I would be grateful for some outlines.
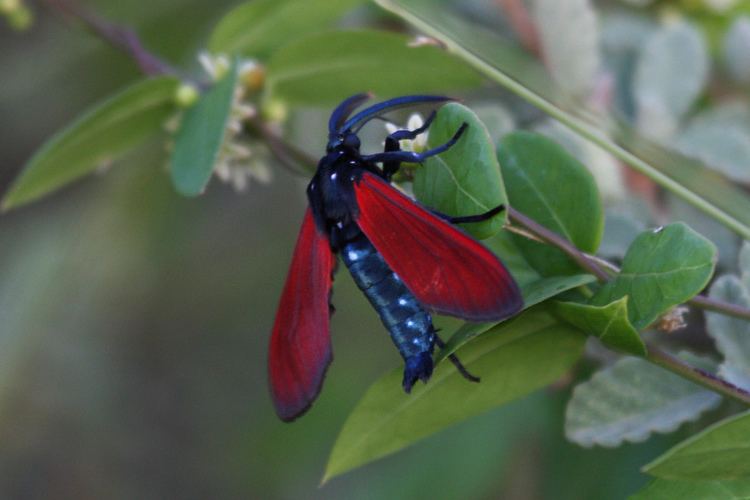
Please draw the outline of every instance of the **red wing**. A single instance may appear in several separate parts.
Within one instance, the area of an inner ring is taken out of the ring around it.
[[[269,372],[271,391],[277,413],[281,419],[288,421],[292,420],[307,410],[319,393],[327,367],[332,359],[329,328],[329,303],[335,259],[326,236],[318,231],[309,208],[305,215],[277,312],[270,342],[269,357]]]
[[[503,319],[516,313],[522,308],[522,299],[517,284],[499,259],[480,243],[456,227],[436,216],[373,174],[365,173],[355,187],[356,198],[359,209],[357,224],[380,253],[386,262],[422,304],[435,311],[473,321],[494,321]]]

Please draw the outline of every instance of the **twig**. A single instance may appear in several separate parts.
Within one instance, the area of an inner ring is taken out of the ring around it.
[[[288,143],[259,118],[256,118],[246,121],[247,128],[265,141],[271,152],[283,166],[292,172],[298,175],[307,175],[315,168],[316,160],[303,151]]]
[[[511,207],[509,213],[510,219],[527,231],[531,232],[532,239],[539,240],[551,245],[555,246],[564,252],[582,268],[594,275],[601,281],[608,281],[611,276],[605,269],[615,273],[619,273],[619,267],[603,259],[582,252],[570,242],[524,215]],[[743,319],[750,320],[750,309],[734,304],[711,298],[704,295],[697,295],[688,301],[689,304],[702,309],[708,310]],[[523,235],[522,231],[516,231]]]
[[[747,391],[729,382],[701,369],[691,366],[679,359],[663,351],[652,345],[649,345],[646,359],[655,364],[696,383],[741,403],[746,406],[750,406],[750,393]]]
[[[707,310],[716,312],[746,320],[750,320],[750,309],[734,304],[722,301],[703,295],[697,295],[688,301],[688,303],[697,307]]]
[[[511,221],[516,223],[522,226],[546,243],[557,247],[564,252],[582,268],[588,271],[595,276],[601,281],[607,281],[610,275],[604,270],[592,259],[575,247],[572,243],[509,206],[508,213]]]
[[[178,75],[176,70],[144,47],[137,35],[133,30],[113,23],[86,9],[74,0],[43,0],[48,6],[68,18],[77,20],[83,23],[85,27],[95,35],[107,42],[112,46],[128,55],[138,66],[141,72],[149,76],[166,75]]]

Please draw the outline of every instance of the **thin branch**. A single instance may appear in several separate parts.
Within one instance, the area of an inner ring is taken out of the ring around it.
[[[581,251],[567,240],[510,207],[509,212],[510,219],[532,234],[532,239],[539,240],[556,247],[563,251],[581,267],[597,277],[602,282],[610,280],[609,271],[617,273],[621,270],[615,265],[601,258],[587,254]],[[750,320],[750,309],[734,304],[722,301],[702,295],[698,295],[690,299],[687,303],[696,307],[743,319]],[[523,235],[523,230],[517,232]]]
[[[511,207],[507,211],[511,221],[516,223],[522,226],[543,241],[560,249],[565,253],[582,268],[588,271],[595,276],[601,281],[607,281],[610,275],[603,269],[596,262],[574,246],[572,243]]]
[[[648,353],[646,357],[647,360],[672,372],[716,392],[736,401],[746,406],[750,406],[750,392],[747,391],[729,382],[701,369],[692,366],[650,344],[647,349]]]
[[[697,295],[688,301],[688,303],[697,307],[707,310],[716,312],[750,321],[750,309],[734,304],[722,301],[703,295]]]
[[[249,130],[264,140],[272,153],[283,166],[292,172],[297,175],[308,175],[315,167],[317,163],[315,159],[303,151],[287,142],[278,134],[259,118],[255,118],[245,122]]]
[[[112,23],[84,7],[74,0],[43,0],[47,6],[68,18],[82,22],[87,29],[100,38],[127,55],[137,64],[141,72],[149,76],[166,75],[177,75],[177,71],[171,66],[145,48],[136,34],[132,29]]]

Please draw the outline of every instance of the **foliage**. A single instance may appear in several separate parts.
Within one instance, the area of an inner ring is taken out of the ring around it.
[[[425,206],[453,215],[472,215],[503,204],[507,210],[490,220],[463,227],[498,254],[521,285],[525,311],[501,323],[474,324],[445,320],[446,346],[435,354],[436,370],[428,384],[419,384],[409,396],[401,392],[399,368],[375,380],[346,418],[335,441],[323,476],[323,482],[396,452],[463,421],[508,404],[553,383],[571,390],[565,411],[565,437],[583,447],[618,447],[676,431],[680,442],[641,469],[654,479],[633,498],[676,498],[688,491],[709,498],[738,498],[747,492],[750,473],[749,415],[738,406],[750,404],[750,242],[741,247],[738,266],[714,280],[719,252],[737,252],[739,238],[750,239],[750,199],[743,188],[750,178],[750,108],[746,96],[750,72],[743,44],[748,38],[748,17],[733,9],[724,14],[681,7],[666,14],[650,2],[626,2],[628,11],[583,0],[537,0],[526,14],[531,30],[504,12],[502,28],[492,32],[475,20],[491,23],[499,6],[451,7],[435,0],[377,0],[379,14],[363,9],[360,1],[258,0],[238,5],[220,19],[205,43],[212,52],[199,56],[209,76],[175,72],[165,64],[94,106],[39,147],[3,197],[3,209],[16,208],[43,197],[124,156],[151,138],[168,145],[170,178],[175,192],[189,197],[211,192],[213,176],[243,188],[249,179],[266,183],[277,166],[312,168],[319,149],[292,146],[296,133],[325,140],[325,116],[331,105],[356,92],[370,91],[383,98],[401,94],[434,93],[464,96],[463,103],[450,103],[438,110],[425,144],[433,147],[446,142],[464,122],[469,127],[454,148],[420,165],[407,165],[399,181]],[[696,314],[686,319],[693,334],[716,342],[708,357],[667,351],[697,348],[689,338],[664,341],[665,333],[683,328],[683,303],[707,308],[705,329]],[[434,39],[426,39],[382,29],[376,21],[387,11]],[[663,190],[677,196],[701,213],[692,220],[680,221],[663,200]],[[469,385],[445,358],[455,353],[483,382]],[[707,221],[737,233],[721,241],[693,229]],[[384,132],[374,121],[362,147],[379,149]],[[722,88],[714,59],[721,62],[731,83]],[[723,19],[722,37],[715,36],[716,18]],[[555,120],[540,116],[527,105],[534,105]],[[647,228],[652,220],[665,220],[663,227]],[[489,85],[499,84],[511,93],[498,93]],[[107,39],[107,26],[92,29]],[[131,43],[131,57],[143,56]]]

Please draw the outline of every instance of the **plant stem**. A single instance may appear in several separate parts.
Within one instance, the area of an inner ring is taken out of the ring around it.
[[[379,5],[395,13],[426,34],[440,41],[451,51],[476,69],[515,94],[554,118],[573,131],[602,148],[673,193],[734,231],[745,239],[750,239],[750,228],[729,214],[659,171],[637,156],[612,141],[600,130],[588,122],[563,111],[559,106],[526,87],[508,75],[502,72],[486,61],[447,36],[443,32],[426,22],[413,12],[389,0],[375,0]]]
[[[555,246],[562,250],[582,268],[588,271],[595,276],[601,281],[607,281],[610,275],[584,253],[577,249],[572,243],[511,207],[508,207],[508,213],[510,220],[519,224],[530,231],[540,239],[548,244]]]
[[[521,226],[523,230],[517,232],[523,235],[524,230],[531,233],[533,238],[557,247],[564,252],[582,268],[595,276],[602,282],[608,281],[611,277],[605,268],[615,273],[620,272],[618,267],[598,257],[591,256],[577,249],[572,243],[509,206],[508,213],[511,221]],[[689,300],[688,304],[704,309],[743,319],[750,320],[750,309],[734,304],[715,299],[702,295],[698,295]]]
[[[734,385],[729,382],[703,370],[689,365],[678,358],[671,355],[663,351],[652,345],[648,345],[647,349],[648,353],[646,357],[647,360],[680,376],[696,383],[736,401],[746,406],[750,406],[750,393],[743,389]]]
[[[702,295],[698,295],[689,300],[688,303],[702,309],[716,312],[750,321],[750,309],[734,304],[725,302],[709,297]]]
[[[74,0],[44,0],[48,6],[67,17],[81,21],[89,31],[114,47],[120,50],[130,57],[138,66],[141,72],[148,76],[169,75],[178,75],[176,70],[144,47],[137,35],[133,30],[113,23],[86,9]]]

